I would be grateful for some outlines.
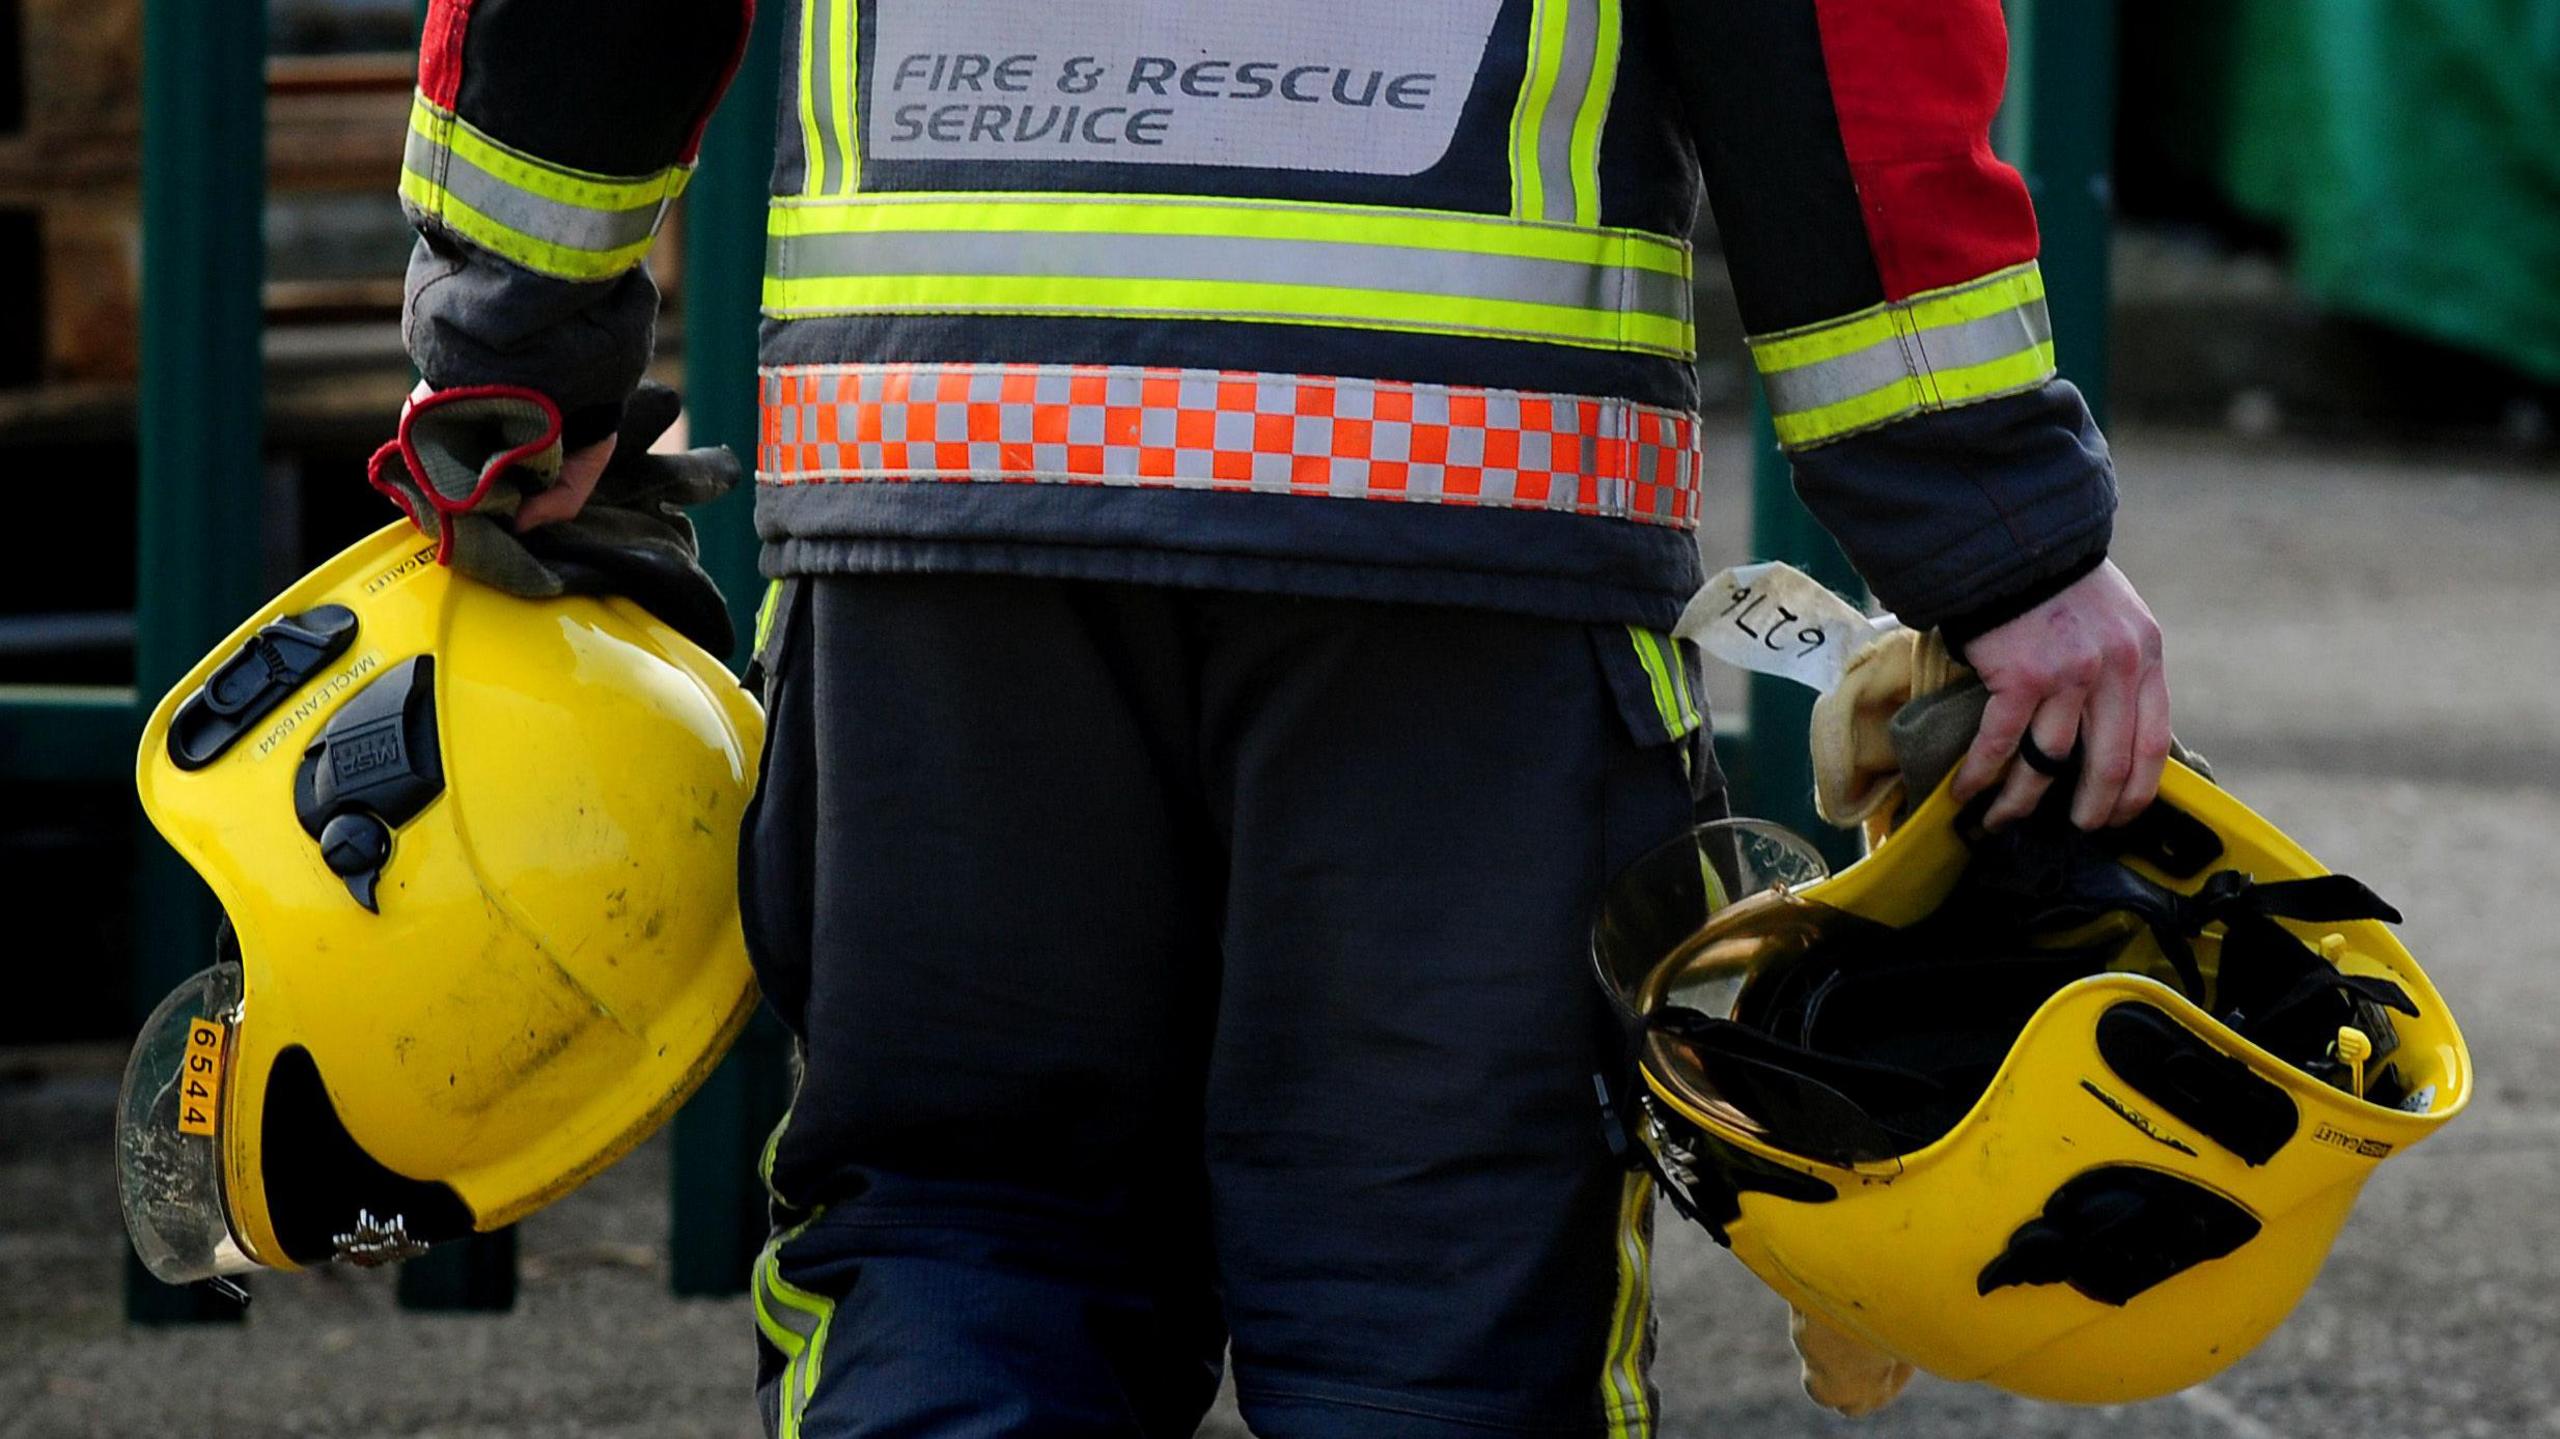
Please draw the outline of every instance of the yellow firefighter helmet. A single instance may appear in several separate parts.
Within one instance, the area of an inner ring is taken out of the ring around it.
[[[2193,770],[2172,762],[2153,808],[2127,828],[2084,835],[2052,804],[2030,820],[1985,834],[1943,783],[1867,856],[1830,877],[1799,839],[1753,820],[1709,826],[1639,862],[1612,885],[1595,932],[1595,961],[1628,1015],[1641,1082],[1635,1122],[1671,1197],[1793,1305],[1929,1372],[2047,1400],[2120,1404],[2205,1381],[2259,1344],[2298,1303],[2375,1165],[2428,1136],[2466,1106],[2473,1085],[2469,1055],[2444,999],[2388,928],[2399,916],[2355,880],[2332,875],[2286,836]]]
[[[762,738],[761,710],[719,661],[627,599],[519,599],[454,575],[407,524],[394,524],[336,556],[243,624],[157,705],[141,741],[136,781],[150,821],[211,888],[227,917],[214,964],[171,994],[148,1019],[126,1070],[117,1137],[122,1207],[137,1251],[168,1282],[347,1258],[375,1262],[514,1221],[568,1192],[657,1129],[717,1062],[756,1002],[738,917],[734,857]]]

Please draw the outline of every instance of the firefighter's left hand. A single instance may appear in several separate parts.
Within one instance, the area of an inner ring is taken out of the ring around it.
[[[563,455],[558,444],[558,412],[533,391],[498,389],[444,393],[421,389],[403,411],[399,440],[378,450],[367,476],[438,543],[439,559],[476,580],[517,595],[612,594],[630,598],[706,649],[725,654],[735,639],[726,604],[701,562],[698,537],[686,511],[730,492],[743,476],[738,458],[718,446],[658,451],[655,444],[680,420],[681,402],[674,390],[646,381],[628,398],[619,434]]]
[[[2037,751],[2058,761],[2081,749],[2070,818],[2084,830],[2127,822],[2149,804],[2157,791],[2170,745],[2170,707],[2159,624],[2128,580],[2110,560],[2032,610],[1971,640],[1963,655],[1991,692],[1980,728],[1953,786],[1960,802],[1999,785],[1999,792],[1984,818],[1995,828],[2033,812],[2053,780],[2020,757],[2020,738],[2030,735]]]
[[[572,519],[584,508],[615,451],[619,436],[608,435],[602,440],[566,454],[561,461],[558,476],[550,488],[526,496],[509,523],[518,534],[540,526]],[[422,378],[406,398],[404,410],[434,393],[434,387]]]

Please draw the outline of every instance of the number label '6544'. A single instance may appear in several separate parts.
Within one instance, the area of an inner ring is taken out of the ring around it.
[[[178,1130],[183,1134],[213,1136],[219,1107],[225,1029],[215,1021],[198,1018],[190,1020],[183,1072],[179,1078]]]

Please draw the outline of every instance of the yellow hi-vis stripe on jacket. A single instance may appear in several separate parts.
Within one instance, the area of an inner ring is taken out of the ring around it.
[[[410,206],[482,248],[541,274],[589,282],[618,276],[642,261],[667,204],[685,189],[692,168],[676,164],[647,177],[609,177],[571,170],[509,148],[419,94],[414,100],[399,190]]]
[[[1597,223],[1599,208],[1598,150],[1619,63],[1620,0],[1536,0],[1532,8],[1526,81],[1515,105],[1510,136],[1514,215],[1591,226]]]
[[[871,195],[821,202],[778,200],[771,211],[764,307],[776,319],[863,313],[989,313],[1260,321],[1520,340],[1692,359],[1690,254],[1685,243],[1634,230],[1581,227],[1452,212],[1211,197],[1020,194]]]
[[[811,196],[852,193],[860,188],[863,154],[860,133],[861,112],[852,80],[859,67],[860,31],[855,0],[803,0],[799,14],[797,108],[805,160],[802,192]]]
[[[1748,339],[1781,443],[1791,449],[1816,445],[1919,413],[2034,389],[2056,374],[2044,286],[2037,265],[2031,261],[1966,283],[1879,305],[1838,320]]]

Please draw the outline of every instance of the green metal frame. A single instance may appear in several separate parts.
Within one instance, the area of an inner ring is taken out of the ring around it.
[[[0,687],[0,774],[109,780],[127,774],[143,703],[159,694],[260,598],[257,485],[262,456],[261,292],[265,34],[231,8],[190,0],[145,0],[143,312],[135,687]],[[2062,367],[2103,415],[2115,0],[2010,0],[2015,75],[1998,139],[2037,197]],[[751,456],[755,432],[754,358],[781,6],[763,6],[735,87],[710,125],[689,206],[685,287],[689,414],[697,443],[722,443]],[[676,1122],[673,1285],[680,1294],[740,1291],[763,1229],[753,1154],[787,1099],[786,1039],[765,1016]],[[1720,739],[1740,807],[1822,833],[1810,814],[1811,774],[1801,741],[1811,696],[1791,685],[1754,684],[1743,728]],[[140,893],[135,995],[147,1003],[202,965],[216,910],[200,883],[137,821]],[[1763,406],[1754,403],[1754,554],[1790,560],[1845,592],[1858,584],[1844,559],[1796,501]],[[403,1274],[402,1299],[421,1308],[504,1308],[514,1297],[515,1237],[511,1231],[448,1249]],[[759,592],[749,494],[742,489],[703,518],[706,556],[747,633]],[[134,1264],[128,1269],[127,1314],[150,1324],[237,1316],[231,1302],[153,1282]]]
[[[0,774],[16,777],[39,777],[67,783],[111,782],[130,772],[136,723],[134,688],[121,686],[79,685],[0,685]]]

